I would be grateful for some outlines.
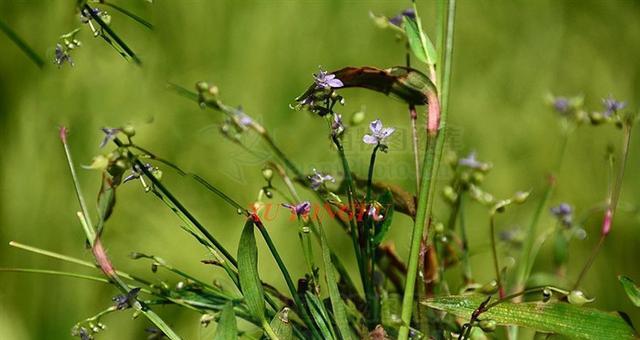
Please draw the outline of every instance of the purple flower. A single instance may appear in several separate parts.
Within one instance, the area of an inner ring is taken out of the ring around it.
[[[332,126],[331,124],[332,134],[335,136],[339,136],[344,132],[345,128],[342,121],[342,118],[340,114],[334,114],[333,119]]]
[[[370,123],[371,134],[367,134],[363,136],[363,143],[374,145],[383,144],[385,139],[389,137],[396,129],[391,127],[387,128],[384,128],[380,120],[378,119]]]
[[[105,147],[110,141],[114,139],[121,130],[120,128],[102,128],[102,130],[105,134],[105,135],[99,146],[101,148]]]
[[[573,210],[571,206],[567,203],[560,203],[560,204],[550,209],[551,213],[564,225],[568,227],[571,226],[572,222],[572,216]]]
[[[384,219],[384,216],[378,212],[377,208],[373,205],[371,205],[368,212],[368,217],[372,219],[373,221],[378,222]]]
[[[565,114],[569,112],[570,107],[570,103],[568,99],[565,97],[555,97],[553,100],[553,107],[557,112],[561,114]]]
[[[246,127],[252,124],[253,123],[253,119],[242,110],[242,107],[238,107],[236,116],[238,121],[242,126]]]
[[[311,188],[316,191],[322,186],[324,182],[329,181],[333,183],[335,183],[335,179],[330,175],[325,174],[317,172],[316,169],[313,169],[314,175],[312,175],[308,177],[311,183]]]
[[[298,217],[307,215],[310,211],[311,209],[311,205],[309,201],[304,201],[296,205],[294,205],[283,203],[282,206],[287,208],[291,210],[293,214],[297,215]]]
[[[116,303],[116,308],[119,310],[123,310],[131,307],[133,302],[134,302],[141,288],[137,287],[132,289],[125,295],[119,295],[115,296],[112,300]]]
[[[66,62],[73,66],[74,64],[73,60],[70,55],[63,47],[61,44],[56,44],[54,59],[54,63],[59,67]]]
[[[320,70],[319,74],[314,74],[314,80],[318,89],[340,88],[344,86],[343,82],[339,79],[336,78],[334,74],[328,74],[326,71]]]
[[[459,160],[458,163],[459,165],[467,167],[473,169],[485,171],[489,169],[491,164],[487,163],[481,162],[476,158],[476,151],[471,151],[468,156]]]
[[[404,10],[399,14],[389,19],[389,22],[394,25],[400,27],[402,23],[404,17],[410,18],[415,20],[415,12],[413,8],[408,8]]]
[[[624,109],[626,106],[626,102],[622,102],[618,101],[611,96],[608,97],[603,99],[602,100],[602,104],[606,111],[602,113],[605,117],[609,117],[613,114],[620,110]]]
[[[92,18],[91,12],[94,14],[96,15],[100,15],[102,13],[100,9],[96,8],[91,8],[91,11],[90,13],[87,9],[82,9],[82,11],[80,13],[80,18],[81,22],[85,24],[89,22]]]

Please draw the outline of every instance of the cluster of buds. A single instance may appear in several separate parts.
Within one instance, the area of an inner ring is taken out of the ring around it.
[[[61,35],[55,49],[54,56],[54,64],[60,67],[65,63],[67,63],[72,66],[74,65],[73,58],[72,60],[71,53],[72,51],[81,46],[81,42],[76,38],[76,36],[80,29],[76,29],[68,33]]]
[[[622,113],[626,106],[626,102],[619,101],[610,96],[601,100],[602,109],[590,111],[584,108],[584,96],[565,97],[548,95],[546,101],[560,116],[578,125],[589,122],[593,125],[599,125],[608,123],[612,123],[621,128],[627,117]]]
[[[453,205],[458,200],[460,194],[467,192],[472,199],[484,205],[489,205],[493,204],[495,199],[493,195],[483,190],[481,186],[487,173],[491,170],[492,164],[488,162],[481,162],[476,157],[476,153],[472,152],[467,156],[463,158],[458,158],[457,154],[453,151],[449,151],[446,156],[446,161],[449,165],[454,173],[452,179],[448,185],[444,187],[442,193],[446,201]]]
[[[337,93],[335,89],[344,87],[343,82],[334,75],[321,69],[318,74],[314,74],[314,84],[303,94],[295,99],[296,103],[290,107],[299,111],[304,110],[323,116],[333,113],[332,107],[337,103],[344,105],[345,101],[343,97]]]

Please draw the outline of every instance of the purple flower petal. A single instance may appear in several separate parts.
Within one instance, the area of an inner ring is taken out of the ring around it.
[[[380,131],[380,135],[382,138],[386,138],[390,136],[395,130],[395,128],[384,128]]]
[[[369,135],[364,135],[363,138],[363,142],[367,144],[371,144],[374,145],[378,144],[378,140],[376,137]]]
[[[382,127],[382,124],[380,120],[378,119],[370,123],[370,130],[375,134],[379,132]]]
[[[339,88],[344,86],[343,82],[339,79],[335,78],[337,79],[326,79],[326,82],[330,87],[335,88]]]

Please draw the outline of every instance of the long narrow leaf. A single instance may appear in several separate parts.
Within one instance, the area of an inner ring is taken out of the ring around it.
[[[215,335],[213,340],[234,340],[238,338],[237,333],[238,332],[236,319],[233,304],[230,302],[225,305],[225,306],[221,312],[216,331]]]
[[[258,273],[258,255],[256,242],[254,232],[254,225],[252,220],[248,219],[244,226],[241,236],[238,249],[238,269],[241,288],[245,301],[250,312],[261,321],[266,321],[265,316],[265,300],[264,291]]]
[[[505,302],[497,305],[482,313],[480,319],[490,319],[501,325],[514,325],[533,329],[540,332],[560,334],[571,338],[592,339],[633,339],[637,336],[632,328],[619,315],[590,308],[578,306],[562,302],[550,302],[546,303],[540,302],[518,303]],[[469,319],[473,313],[486,297],[478,295],[469,295],[467,296],[447,296],[430,299],[423,302],[429,307],[447,312],[464,319]]]
[[[307,291],[305,296],[310,312],[324,339],[336,339],[335,335],[332,328],[331,323],[325,311],[321,301],[311,292]]]

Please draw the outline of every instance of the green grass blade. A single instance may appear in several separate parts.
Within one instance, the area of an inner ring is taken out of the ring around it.
[[[627,277],[622,275],[621,274],[618,278],[630,300],[635,306],[640,307],[640,289],[634,282],[634,281]]]
[[[153,25],[144,19],[137,15],[119,6],[109,2],[104,1],[106,2],[101,3],[106,6],[110,7],[123,14],[129,17],[135,21],[146,27],[151,30],[153,30]]]
[[[39,68],[43,67],[45,63],[43,59],[14,31],[0,19],[0,30],[18,47],[28,56],[30,60],[34,62]]]
[[[536,330],[540,332],[560,334],[571,338],[594,339],[636,339],[636,334],[623,318],[614,313],[606,312],[590,308],[582,307],[562,302],[550,302],[546,303],[540,302],[518,303],[504,302],[493,307],[481,314],[480,319],[491,319],[500,325],[515,325]],[[469,295],[467,296],[445,296],[426,300],[423,303],[432,308],[450,313],[464,319],[469,319],[474,311],[487,297],[479,295]]]
[[[236,319],[233,304],[229,302],[225,306],[221,312],[220,317],[214,338],[212,340],[233,340],[238,338],[237,333],[238,332]]]
[[[141,65],[142,63],[138,57],[124,41],[101,19],[99,15],[98,15],[85,3],[84,8],[91,16],[110,37],[114,40],[116,45],[124,51],[136,64]]]
[[[422,44],[421,40],[420,35],[416,21],[405,16],[403,16],[403,27],[406,33],[410,48],[416,58],[425,63],[428,63],[428,60],[426,51]]]

